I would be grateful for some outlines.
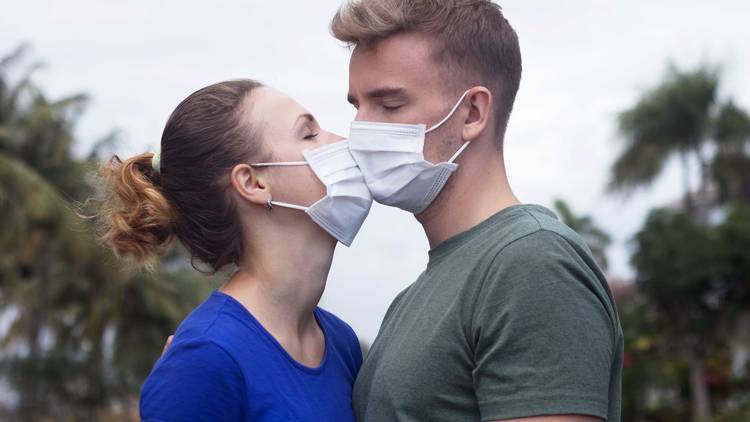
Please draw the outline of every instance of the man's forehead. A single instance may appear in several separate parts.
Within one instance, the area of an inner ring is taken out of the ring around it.
[[[403,67],[414,66],[424,66],[426,61],[431,59],[432,50],[433,43],[425,36],[421,34],[407,33],[399,33],[375,42],[357,45],[353,50],[351,58],[352,62],[363,62],[369,65],[375,65],[395,67],[399,65]]]
[[[352,54],[350,64],[349,87],[350,95],[360,96],[387,92],[395,95],[397,90],[407,91],[424,83],[424,79],[435,73],[435,67],[430,55],[431,51],[423,38],[407,34],[398,34],[381,41],[376,44],[356,46]]]

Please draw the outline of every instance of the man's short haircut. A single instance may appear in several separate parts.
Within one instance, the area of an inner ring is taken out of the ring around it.
[[[522,67],[520,50],[517,35],[502,13],[500,6],[488,0],[351,0],[339,8],[331,23],[331,31],[334,37],[354,47],[358,46],[367,47],[398,33],[418,33],[427,35],[434,43],[433,57],[438,68],[443,69],[452,89],[462,90],[474,85],[484,85],[492,92],[495,102],[494,110],[499,135],[504,135],[520,81]]]

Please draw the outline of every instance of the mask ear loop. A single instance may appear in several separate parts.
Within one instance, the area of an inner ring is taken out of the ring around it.
[[[450,159],[448,162],[449,163],[453,163],[466,148],[471,143],[469,142],[464,142],[464,143],[458,150]]]
[[[294,209],[296,210],[307,211],[310,207],[306,207],[278,201],[273,201],[270,197],[265,205],[270,209],[268,210],[273,209],[273,206],[277,206]]]
[[[450,119],[470,90],[466,90],[457,102],[446,116],[442,120],[425,131],[426,134],[438,128],[448,120]]]
[[[270,210],[272,210],[274,206],[278,206],[295,209],[303,211],[307,211],[309,207],[306,207],[287,203],[283,202],[275,201],[270,197],[269,198],[266,202],[266,207]]]
[[[470,90],[466,90],[453,107],[447,115],[442,120],[424,132],[427,133],[436,129],[446,122],[449,118],[450,119],[462,102],[465,97],[466,97]],[[466,141],[448,161],[448,163],[453,163],[465,149],[471,143]]]
[[[253,167],[260,167],[283,166],[306,166],[309,164],[305,161],[293,161],[289,162],[273,162],[259,163],[249,164]]]
[[[293,161],[289,162],[274,162],[258,163],[250,164],[251,167],[260,167],[283,166],[307,166],[310,164],[306,161]],[[272,197],[268,197],[270,198],[266,202],[266,207],[270,210],[272,210],[274,205],[303,211],[307,211],[309,207],[300,206],[283,202],[273,201]]]

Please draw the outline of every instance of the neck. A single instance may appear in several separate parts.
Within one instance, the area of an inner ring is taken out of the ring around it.
[[[332,260],[336,242],[317,227],[310,227],[307,233],[301,235],[298,226],[292,234],[292,229],[281,227],[272,236],[268,233],[261,233],[248,241],[247,254],[240,260],[240,268],[222,288],[222,291],[232,296],[245,306],[261,324],[278,338],[300,338],[317,329],[313,313],[318,304],[324,290]],[[259,238],[272,240],[259,241]]]
[[[470,229],[503,209],[520,203],[512,191],[507,178],[502,154],[492,147],[488,152],[481,148],[488,142],[477,143],[466,149],[458,160],[459,167],[453,174],[444,188],[429,207],[415,218],[423,225],[431,249],[453,236]]]

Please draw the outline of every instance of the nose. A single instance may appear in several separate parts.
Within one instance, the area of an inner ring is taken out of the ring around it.
[[[321,130],[322,139],[323,143],[328,144],[334,143],[345,139],[347,139],[339,135],[332,132]]]
[[[374,116],[372,112],[368,112],[364,107],[360,107],[357,111],[357,112],[354,119],[356,121],[378,121],[376,116]]]

